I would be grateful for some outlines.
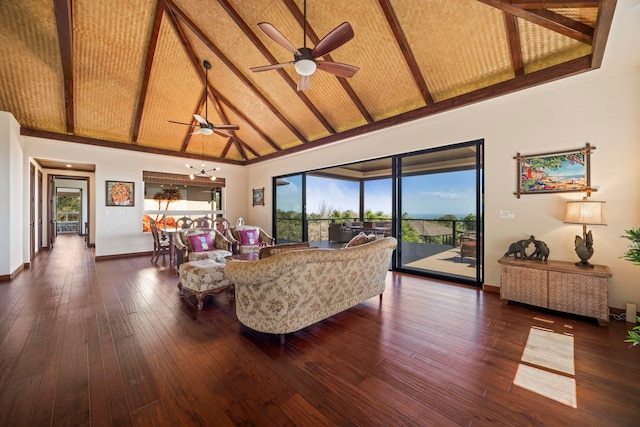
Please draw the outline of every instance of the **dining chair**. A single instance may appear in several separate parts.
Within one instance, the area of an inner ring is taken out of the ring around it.
[[[151,218],[150,223],[151,230],[154,241],[154,245],[153,252],[151,260],[152,263],[157,263],[159,257],[162,253],[164,263],[165,258],[165,254],[169,252],[170,244],[170,240],[168,236],[162,235],[159,231],[155,220]]]
[[[193,225],[194,221],[190,218],[185,216],[176,220],[176,228],[181,229],[188,229],[193,227]]]
[[[201,217],[193,220],[193,227],[198,228],[211,228],[211,219],[207,217]]]

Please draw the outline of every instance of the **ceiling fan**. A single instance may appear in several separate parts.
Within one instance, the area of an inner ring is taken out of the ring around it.
[[[307,27],[306,8],[306,0],[304,0],[304,22],[303,37],[304,47],[298,49],[272,25],[266,22],[262,22],[258,24],[259,29],[268,37],[286,49],[294,55],[294,61],[250,68],[254,72],[261,72],[285,67],[290,64],[294,64],[295,69],[299,76],[297,90],[302,91],[310,88],[310,76],[318,69],[340,77],[351,78],[360,68],[351,65],[318,59],[328,54],[353,38],[354,34],[352,27],[348,22],[344,22],[330,32],[312,49],[306,47],[306,31]]]
[[[231,124],[214,124],[208,121],[208,71],[211,67],[211,65],[207,60],[203,60],[203,65],[206,71],[205,84],[205,118],[198,114],[193,115],[197,123],[186,123],[167,120],[171,123],[189,126],[198,126],[201,127],[190,134],[194,135],[197,134],[210,135],[214,133],[227,137],[233,137],[233,135],[225,130],[239,130],[239,126]]]

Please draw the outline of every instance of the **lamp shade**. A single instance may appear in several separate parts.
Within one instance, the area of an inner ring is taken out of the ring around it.
[[[594,201],[587,201],[584,200],[580,201],[571,201],[567,202],[567,206],[566,215],[564,221],[565,223],[569,223],[593,225],[606,225],[604,214],[604,202]]]

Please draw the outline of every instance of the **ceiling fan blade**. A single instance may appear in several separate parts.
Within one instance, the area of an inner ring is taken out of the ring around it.
[[[229,138],[232,138],[234,135],[228,132],[214,128],[213,131],[215,133],[221,136]]]
[[[258,24],[259,29],[268,37],[295,55],[302,56],[298,49],[272,25],[266,22],[262,22]]]
[[[354,37],[354,33],[352,27],[348,22],[344,22],[329,33],[315,46],[311,53],[314,58],[318,58],[327,54],[346,43]]]
[[[308,75],[300,75],[298,81],[297,87],[297,91],[301,91],[306,90],[310,88],[311,77]]]
[[[293,61],[289,62],[283,63],[269,65],[250,68],[251,71],[256,72],[260,72],[265,71],[282,68],[289,65],[293,63]]]
[[[203,117],[197,114],[194,114],[194,118],[201,124],[206,125],[208,125],[208,121]]]
[[[179,122],[175,121],[167,120],[167,122],[175,124],[185,125],[189,126],[193,126],[195,125],[191,123],[187,123]]]
[[[317,66],[320,70],[336,75],[336,76],[349,78],[353,76],[360,68],[346,64],[336,62],[328,61],[317,61]]]
[[[212,126],[214,127],[214,129],[236,130],[239,130],[239,125],[231,124],[216,124]]]

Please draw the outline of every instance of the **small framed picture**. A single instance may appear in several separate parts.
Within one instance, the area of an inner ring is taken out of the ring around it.
[[[264,198],[264,186],[263,188],[257,189],[253,189],[253,206],[261,205],[263,206],[265,205]]]
[[[518,175],[516,195],[531,194],[570,192],[591,192],[596,190],[591,188],[590,175],[590,154],[596,148],[587,143],[584,148],[572,150],[523,156],[519,154],[515,157],[517,161],[517,171]]]
[[[135,204],[134,182],[112,181],[106,181],[106,206],[134,206]]]

